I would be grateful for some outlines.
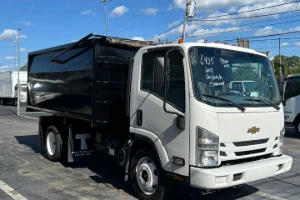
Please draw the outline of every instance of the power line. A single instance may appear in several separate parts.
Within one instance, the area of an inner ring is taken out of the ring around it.
[[[292,18],[300,16],[300,14],[296,15],[290,16],[288,16],[277,19],[267,20],[263,21],[255,22],[244,24],[238,25],[240,26],[234,26],[237,27],[241,27],[255,24],[266,23],[264,22],[278,21],[283,19]],[[240,29],[238,30],[233,30],[229,32],[235,32],[240,31]],[[263,25],[266,26],[274,25],[275,24],[265,24],[267,25]],[[225,32],[218,32],[221,33],[227,33]],[[217,34],[218,33],[215,33],[211,35]],[[208,34],[203,35],[205,36]],[[256,27],[251,27],[254,28]],[[277,25],[276,23],[275,26],[276,25]],[[251,28],[250,26],[249,28]],[[201,36],[203,36],[202,34]]]
[[[282,24],[286,24],[290,23],[299,22],[300,20],[300,19],[298,20],[288,21],[277,23],[269,24],[260,26],[252,27],[238,29],[234,30],[226,31],[222,31],[208,34],[196,35],[189,35],[186,37],[199,37],[213,35],[220,33],[226,33],[233,32],[242,31],[249,30],[253,29],[262,28],[266,26],[270,26]],[[232,27],[234,28],[238,28],[242,26],[243,26],[245,25],[241,25],[241,26]]]
[[[153,16],[151,16],[149,17],[144,20],[139,21],[138,23],[127,28],[121,31],[124,32],[134,28],[135,27],[148,21],[152,19]],[[165,10],[161,12],[157,15],[155,16],[158,16],[164,13],[165,13],[166,10]]]
[[[291,2],[276,5],[262,8],[246,11],[242,12],[238,12],[224,15],[222,15],[215,17],[208,17],[204,19],[206,19],[215,18],[237,14],[252,12],[269,8],[272,8],[281,6],[294,3],[300,2],[300,0],[295,1]],[[257,22],[240,25],[240,26],[244,26],[249,25],[263,23],[268,22],[281,20],[287,18],[292,18],[300,15],[293,15],[295,16],[291,16],[283,17],[279,19],[268,20],[260,22]],[[149,39],[150,40],[154,39],[166,33],[167,33],[172,30],[175,29],[183,24],[183,22],[180,23],[180,24],[159,34],[154,37]],[[284,13],[295,12],[300,10],[299,8],[298,10],[283,12],[281,12],[281,14]],[[228,19],[222,19],[225,20],[233,19],[235,18],[230,18]],[[274,15],[279,14],[277,13],[275,14],[271,14]],[[215,21],[219,21],[217,20],[212,20]],[[217,33],[212,34],[213,35]],[[240,30],[235,30],[238,31]],[[238,19],[240,19],[239,17]],[[232,32],[234,32],[233,30]],[[203,36],[205,36],[204,34]],[[200,22],[200,19],[199,20]]]
[[[258,36],[246,37],[245,39],[259,38],[272,37],[285,35],[294,34],[300,34],[300,31],[293,31],[291,32],[287,32],[275,34],[266,35]],[[229,40],[223,40],[223,42],[229,42],[234,41],[237,39],[233,39]],[[273,38],[273,39],[278,41],[278,38]],[[284,38],[282,39],[284,40],[288,38]],[[282,37],[280,37],[281,39],[283,38]],[[254,40],[249,40],[252,41]],[[269,40],[271,40],[270,38]],[[264,39],[263,41],[265,41]]]
[[[171,28],[157,35],[152,38],[148,39],[151,40],[152,40],[158,37],[171,31],[177,28],[182,25],[183,25],[183,21],[182,20],[179,24],[174,27]]]
[[[300,47],[300,45],[295,45],[297,44],[293,45],[281,46],[280,48],[292,47]],[[256,49],[267,49],[270,47],[261,47],[259,48],[253,48]],[[278,46],[274,47],[271,48],[279,48]]]
[[[285,32],[276,34],[264,35],[260,36],[256,36],[245,38],[246,39],[257,38],[261,38],[270,37],[284,35],[289,34],[300,33],[300,31],[292,31],[290,32]]]
[[[143,9],[139,11],[137,15],[134,16],[128,20],[124,21],[109,29],[110,32],[112,30],[127,23],[132,21],[137,18],[138,15],[141,15],[144,9]],[[161,0],[157,0],[150,5],[147,7],[150,7],[154,5],[160,1]]]
[[[276,5],[267,7],[260,8],[246,11],[238,12],[227,14],[217,16],[213,17],[201,18],[198,19],[211,19],[218,18],[226,16],[230,16],[239,14],[253,12],[265,9],[277,7],[290,4],[296,3],[300,2],[300,0],[296,0],[298,1],[294,1],[286,3]]]
[[[292,18],[299,16],[300,16],[300,14],[296,15],[290,16],[286,16],[281,18],[269,20],[262,21],[249,23],[240,25],[238,26],[244,26],[256,24],[265,23],[265,22],[278,21],[283,19]]]
[[[293,37],[295,38],[292,37],[290,38],[281,38],[282,41],[299,40],[300,40],[300,37]],[[267,41],[263,39],[262,39],[260,40],[249,40],[252,42],[258,42]],[[277,42],[279,38],[272,38],[268,40],[272,41],[276,41]]]
[[[269,16],[283,14],[295,12],[299,11],[300,9],[295,9],[297,10],[290,11],[280,12],[276,13],[268,14],[253,16],[241,17],[229,18],[213,19],[192,19],[188,21],[221,21],[226,20],[241,19],[253,18],[257,18]]]

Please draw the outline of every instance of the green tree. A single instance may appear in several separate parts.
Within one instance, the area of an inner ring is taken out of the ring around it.
[[[27,71],[28,67],[27,69],[27,63],[21,67],[20,70],[21,71]]]
[[[174,42],[170,40],[169,41],[166,37],[166,40],[163,40],[159,39],[158,42],[160,44],[170,44]]]
[[[283,71],[285,75],[286,76],[290,74],[300,74],[300,57],[298,56],[292,56],[290,57],[282,55],[281,58],[281,64]],[[279,72],[278,71],[280,67],[280,58],[278,54],[274,59],[273,61],[275,70],[275,72]]]
[[[258,74],[254,71],[255,69],[254,67],[248,66],[245,66],[237,68],[234,72],[234,78],[236,81],[251,80],[255,80],[259,78]]]

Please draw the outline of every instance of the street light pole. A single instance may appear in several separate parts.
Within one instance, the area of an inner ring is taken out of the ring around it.
[[[18,29],[18,88],[17,103],[17,115],[20,115],[20,100],[19,102],[20,98],[20,82],[19,78],[20,70],[20,33],[21,29]]]
[[[16,46],[12,46],[14,47],[14,56],[15,64],[15,68],[17,68],[17,61],[16,60],[17,58],[16,51],[17,53]]]
[[[106,7],[107,3],[111,1],[112,0],[99,0],[104,3],[105,11],[105,21],[106,33],[106,37],[108,35],[108,31],[107,18],[107,11]]]

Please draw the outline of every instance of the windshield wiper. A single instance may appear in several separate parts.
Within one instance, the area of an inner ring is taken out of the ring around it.
[[[272,105],[275,109],[280,110],[280,107],[273,103],[272,101],[265,99],[257,97],[258,98],[253,98],[243,99],[246,100],[253,101],[262,102],[266,102],[270,105]]]
[[[228,99],[216,96],[215,95],[201,94],[203,96],[212,98],[220,100],[227,102],[231,105],[236,107],[243,112],[247,109],[242,106],[238,104],[237,104],[234,102]]]

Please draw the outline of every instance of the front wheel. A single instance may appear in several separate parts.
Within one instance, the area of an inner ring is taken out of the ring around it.
[[[134,155],[131,162],[131,176],[132,186],[139,199],[146,200],[160,200],[164,198],[165,192],[163,173],[163,171],[161,168],[156,155],[151,150],[145,149],[139,149]]]
[[[294,125],[295,131],[297,134],[300,134],[300,118],[299,118],[295,121]]]

